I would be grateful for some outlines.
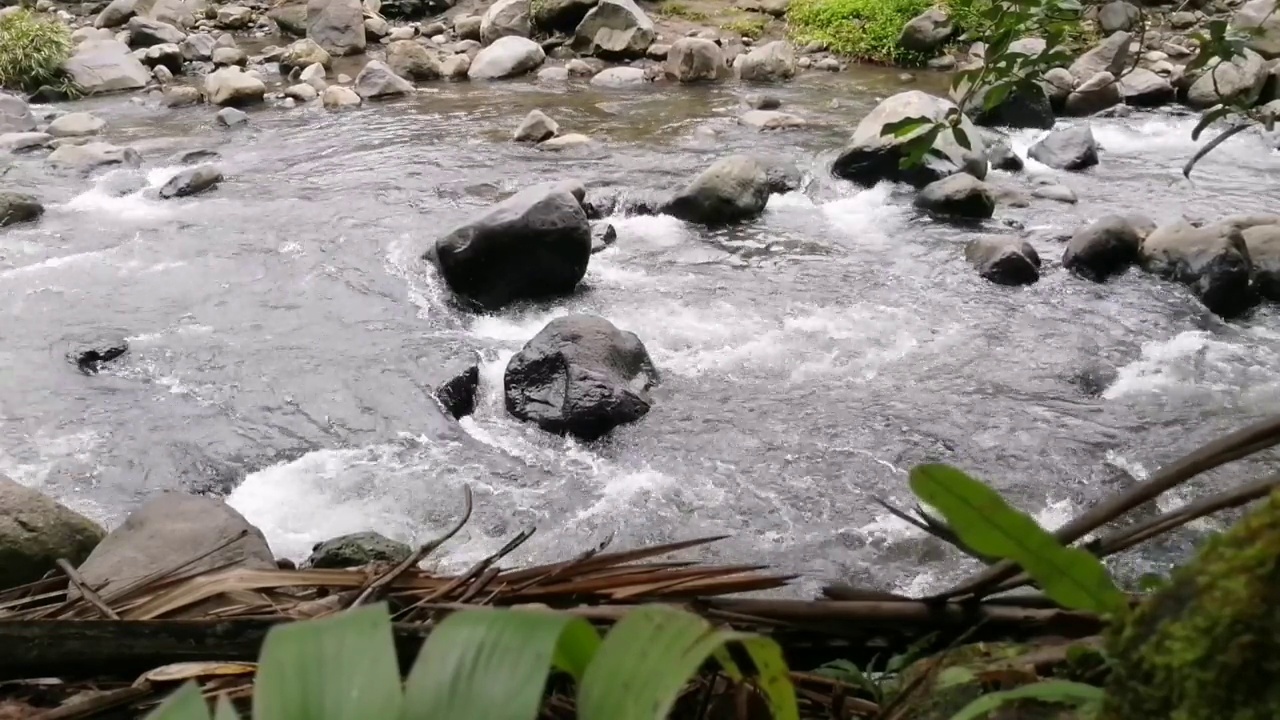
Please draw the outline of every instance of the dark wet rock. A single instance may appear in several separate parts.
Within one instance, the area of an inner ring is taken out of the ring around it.
[[[398,96],[414,92],[414,86],[408,81],[394,73],[387,64],[376,60],[370,60],[365,65],[355,79],[355,91],[364,99]]]
[[[610,223],[603,222],[593,224],[591,228],[592,238],[592,254],[602,251],[613,245],[617,239],[617,232],[615,227]]]
[[[1232,28],[1246,35],[1248,47],[1263,57],[1271,59],[1280,58],[1280,13],[1277,9],[1277,0],[1250,0],[1239,7],[1231,19],[1230,24]]]
[[[152,76],[146,67],[130,53],[128,46],[115,40],[91,40],[80,43],[70,58],[63,63],[63,69],[82,91],[89,95],[142,88],[150,82]]]
[[[443,75],[440,61],[420,43],[412,40],[398,40],[389,44],[387,50],[387,64],[392,72],[401,77],[421,81],[439,80]]]
[[[479,372],[480,358],[478,353],[472,352],[469,357],[449,364],[440,371],[438,380],[433,383],[433,391],[436,398],[450,415],[455,418],[462,418],[473,413],[476,406],[480,376]]]
[[[754,219],[762,213],[768,201],[770,184],[765,168],[754,156],[734,155],[719,160],[700,174],[663,206],[662,212],[686,221],[707,225],[720,225]]]
[[[1132,36],[1127,32],[1113,32],[1101,41],[1098,45],[1079,57],[1070,65],[1069,72],[1078,84],[1084,82],[1101,72],[1109,72],[1116,77],[1121,76],[1129,63],[1129,47]]]
[[[330,54],[336,56],[343,56],[362,53],[366,47],[363,9],[360,0],[308,0],[306,7],[306,37],[314,41]]]
[[[757,94],[751,94],[744,97],[744,102],[749,109],[760,110],[776,110],[781,107],[782,103],[781,99],[773,95]]]
[[[1101,365],[1090,365],[1077,371],[1067,378],[1068,382],[1075,386],[1082,394],[1088,397],[1099,397],[1118,379],[1118,373],[1115,368]]]
[[[55,149],[46,159],[48,163],[56,167],[88,172],[105,166],[122,165],[137,167],[141,165],[141,158],[137,151],[128,147],[120,147],[101,142],[91,142],[80,145],[65,144]]]
[[[1095,114],[1122,103],[1121,89],[1113,74],[1104,71],[1096,74],[1079,85],[1067,98],[1064,104],[1064,114],[1072,116],[1086,116]]]
[[[784,157],[772,156],[757,156],[756,160],[764,167],[770,194],[782,194],[800,191],[804,184],[804,176],[798,165],[793,161]]]
[[[94,522],[38,492],[0,474],[0,589],[7,589],[39,580],[48,572],[57,570],[56,561],[62,558],[75,565],[85,560],[105,535],[105,531]]]
[[[470,63],[467,75],[471,80],[486,80],[507,78],[530,73],[545,61],[545,52],[539,44],[527,38],[506,35],[481,50]]]
[[[971,241],[967,246],[965,251],[966,259],[977,268],[983,278],[998,284],[1014,286],[1034,283],[1039,278],[1040,259],[1034,248],[1024,240],[1007,236],[984,236]]]
[[[159,191],[160,197],[168,199],[192,196],[214,188],[223,178],[221,171],[214,165],[206,164],[182,170],[164,184]]]
[[[1055,121],[1052,104],[1043,87],[1036,83],[1012,89],[1003,99],[988,109],[985,104],[990,87],[985,87],[976,92],[967,107],[967,113],[976,125],[988,127],[1011,128],[1029,128],[1048,129],[1053,127]],[[953,99],[959,96],[956,92],[952,92]],[[964,88],[957,88],[962,93]]]
[[[539,30],[557,32],[571,35],[589,11],[596,6],[598,0],[539,0],[534,6],[533,18],[534,24]]]
[[[382,0],[379,13],[388,19],[405,20],[411,20],[438,15],[447,11],[456,4],[456,0]]]
[[[598,439],[619,425],[640,419],[650,410],[651,400],[647,392],[658,382],[658,374],[643,344],[635,334],[621,330],[602,317],[586,315],[570,315],[552,320],[510,360],[503,378],[507,411],[516,418],[534,423],[548,432],[571,435],[588,440]]]
[[[1245,106],[1251,105],[1259,99],[1267,79],[1269,66],[1259,54],[1245,48],[1242,55],[1238,55],[1229,62],[1218,62],[1214,60],[1205,65],[1205,69],[1187,89],[1186,103],[1193,108],[1204,109],[1220,103],[1236,103]]]
[[[158,68],[163,68],[168,71],[168,78],[172,80],[172,74],[182,72],[184,61],[181,50],[178,45],[169,43],[152,46],[141,50],[135,51],[134,55],[147,67],[154,71]]]
[[[169,570],[177,561],[193,560],[184,567],[184,572],[195,573],[216,568],[271,569],[276,567],[274,558],[262,533],[223,501],[214,498],[176,493],[165,493],[148,500],[102,540],[78,569],[85,582],[105,595],[136,579],[156,572]]]
[[[1063,267],[1086,278],[1100,282],[1121,273],[1138,261],[1142,240],[1156,228],[1154,222],[1144,216],[1136,215],[1125,216],[1108,215],[1076,231],[1069,241],[1063,257]]]
[[[170,164],[181,165],[186,165],[202,163],[217,159],[221,156],[217,151],[205,148],[201,148],[192,150],[180,152],[172,157],[169,162]]]
[[[664,66],[664,70],[667,76],[681,83],[689,83],[715,81],[724,74],[726,67],[719,45],[710,40],[685,37],[677,40],[670,46]]]
[[[186,34],[176,27],[170,24],[149,18],[135,16],[128,21],[126,28],[129,33],[130,46],[137,48],[143,48],[163,44],[181,44],[186,38]]]
[[[248,122],[248,115],[239,109],[232,107],[226,107],[219,111],[215,117],[215,123],[219,126],[228,128],[241,126]]]
[[[1068,204],[1076,204],[1078,201],[1078,197],[1072,189],[1064,185],[1055,183],[1041,184],[1033,188],[1031,193],[1033,197],[1038,198],[1051,200]]]
[[[914,202],[915,207],[935,214],[954,217],[974,219],[985,219],[993,216],[996,203],[995,197],[989,187],[982,181],[966,173],[958,173],[931,183],[923,188],[916,196]]]
[[[1142,13],[1137,7],[1123,0],[1114,0],[1102,5],[1098,12],[1097,20],[1099,27],[1103,33],[1112,33],[1120,31],[1136,30],[1140,24]]]
[[[11,133],[20,133],[34,131],[37,125],[27,102],[21,98],[2,91],[0,91],[0,134]]]
[[[988,132],[983,134],[986,148],[988,161],[992,169],[1016,172],[1022,171],[1025,165],[1021,157],[1016,154],[1011,145],[1008,137],[1002,134]]]
[[[954,32],[954,25],[950,16],[943,8],[932,8],[912,19],[904,26],[897,43],[905,49],[922,53],[932,53],[945,44]]]
[[[573,49],[581,53],[609,59],[635,59],[642,58],[650,45],[654,42],[655,33],[652,21],[633,0],[600,0],[596,7],[587,14],[574,32]]]
[[[1119,86],[1124,102],[1128,105],[1138,107],[1156,107],[1173,101],[1176,93],[1170,82],[1165,78],[1145,68],[1136,68],[1120,79]]]
[[[1083,123],[1068,128],[1052,131],[1043,139],[1033,145],[1029,151],[1029,157],[1043,164],[1055,169],[1076,171],[1086,169],[1098,164],[1098,147],[1089,124]]]
[[[36,220],[43,214],[44,210],[43,206],[34,196],[24,193],[4,191],[0,191],[0,227]]]
[[[335,569],[360,567],[375,563],[384,563],[393,564],[401,562],[410,557],[414,551],[410,546],[390,539],[376,532],[369,531],[344,535],[315,544],[310,555],[303,563],[302,568]]]
[[[884,100],[859,123],[851,139],[833,163],[832,172],[838,177],[866,185],[872,185],[883,180],[901,181],[920,187],[939,179],[960,172],[967,172],[981,179],[986,177],[987,163],[981,138],[972,122],[965,118],[961,120],[960,127],[970,141],[971,148],[967,150],[958,143],[951,132],[940,133],[933,146],[938,154],[929,156],[919,165],[903,169],[899,162],[904,156],[903,146],[916,135],[900,137],[886,136],[883,128],[889,124],[910,118],[924,117],[938,122],[957,106],[947,100],[919,91],[913,90],[894,95]]]
[[[1254,285],[1258,293],[1264,298],[1273,302],[1280,301],[1280,219],[1276,223],[1259,225],[1242,229],[1242,235],[1246,244],[1255,274]]]
[[[1252,307],[1256,301],[1251,285],[1252,268],[1247,246],[1240,228],[1222,225],[1195,227],[1184,221],[1158,227],[1143,241],[1140,252],[1140,261],[1144,269],[1162,278],[1187,285],[1210,311],[1224,317],[1236,317]]]
[[[479,41],[487,46],[502,37],[511,36],[529,38],[532,34],[530,14],[530,0],[498,0],[488,7],[481,20]]]
[[[518,142],[524,142],[539,143],[555,136],[559,133],[559,126],[556,122],[540,110],[535,109],[528,114],[514,133],[513,139]]]
[[[590,227],[580,201],[561,184],[543,184],[528,188],[494,206],[482,215],[436,241],[434,252],[435,260],[445,280],[454,293],[489,309],[496,309],[520,299],[561,296],[572,292],[585,273],[590,254]]]
[[[95,374],[100,371],[102,366],[124,355],[129,349],[127,341],[123,337],[117,338],[106,338],[75,345],[68,351],[66,356],[68,361],[74,364],[84,373],[90,375]]]
[[[748,52],[738,56],[733,65],[738,76],[742,81],[761,82],[780,82],[793,78],[798,70],[796,57],[792,46],[784,41],[773,41],[752,49]],[[755,107],[762,110],[777,109],[773,107]]]

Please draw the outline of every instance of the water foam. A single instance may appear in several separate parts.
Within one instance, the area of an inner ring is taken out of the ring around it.
[[[1169,340],[1144,343],[1138,359],[1120,368],[1116,379],[1103,394],[1104,398],[1113,400],[1138,395],[1160,394],[1172,396],[1199,393],[1204,391],[1223,392],[1251,385],[1239,374],[1256,375],[1259,383],[1274,384],[1275,380],[1271,370],[1280,358],[1274,350],[1247,346],[1215,338],[1209,331],[1183,331]]]

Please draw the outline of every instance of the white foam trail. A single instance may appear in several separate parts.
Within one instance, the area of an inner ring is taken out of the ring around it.
[[[888,183],[880,183],[872,188],[861,191],[850,197],[838,199],[822,205],[821,209],[829,222],[843,233],[849,235],[861,245],[885,245],[897,241],[891,238],[891,232],[907,219],[908,209],[904,206],[890,204],[892,185]]]
[[[1261,373],[1268,367],[1273,367],[1278,358],[1274,350],[1240,345],[1216,339],[1208,331],[1185,331],[1168,340],[1149,342],[1143,345],[1140,358],[1120,368],[1116,379],[1102,395],[1107,399],[1117,399],[1135,395],[1162,393],[1167,394],[1192,392],[1198,390],[1226,391],[1240,385],[1240,379],[1233,376],[1241,367]],[[1272,377],[1262,377],[1263,382],[1275,382]]]

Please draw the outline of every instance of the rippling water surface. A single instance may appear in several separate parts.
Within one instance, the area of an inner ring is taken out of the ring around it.
[[[429,538],[458,515],[464,483],[476,489],[476,515],[445,557],[452,565],[475,561],[528,524],[540,529],[516,558],[563,558],[612,533],[625,545],[714,533],[733,536],[705,554],[719,560],[764,562],[805,575],[804,593],[831,577],[918,592],[964,571],[948,551],[911,534],[871,502],[877,496],[907,501],[904,469],[924,460],[949,461],[981,475],[1050,525],[1120,484],[1120,470],[1139,476],[1203,441],[1275,410],[1280,396],[1280,324],[1273,309],[1229,325],[1209,316],[1186,291],[1134,272],[1100,287],[1061,270],[1062,234],[1107,212],[1142,211],[1160,220],[1280,209],[1280,157],[1254,137],[1237,137],[1201,164],[1191,184],[1180,176],[1194,119],[1154,115],[1095,121],[1105,155],[1098,169],[1057,178],[1081,197],[1074,207],[1037,199],[1028,209],[999,208],[996,218],[1018,220],[1047,263],[1039,284],[1007,289],[982,281],[962,259],[971,232],[920,219],[901,188],[861,189],[829,178],[832,153],[879,97],[894,91],[889,78],[868,74],[807,77],[777,93],[811,125],[797,132],[758,134],[734,124],[745,89],[556,90],[525,84],[434,86],[413,99],[340,114],[311,109],[256,111],[246,130],[215,130],[209,109],[161,110],[122,98],[82,102],[111,123],[107,139],[139,148],[150,187],[169,178],[175,153],[196,148],[216,149],[229,180],[212,194],[176,202],[116,193],[129,171],[90,178],[49,173],[38,158],[17,158],[5,177],[11,187],[34,183],[50,207],[42,222],[0,233],[0,470],[113,525],[148,494],[174,488],[220,493],[265,531],[278,554],[300,558],[316,540],[369,527],[408,541]],[[437,235],[529,182],[576,177],[593,188],[674,189],[718,156],[739,149],[792,157],[810,176],[806,192],[774,197],[763,219],[743,228],[707,233],[666,217],[617,218],[618,244],[593,258],[581,293],[570,299],[475,317],[450,307],[438,278],[417,258]],[[500,380],[507,359],[550,318],[570,312],[598,313],[642,337],[665,376],[649,416],[593,445],[552,437],[503,415]],[[460,424],[445,419],[428,396],[431,369],[473,347],[483,354],[481,408]],[[592,150],[556,155],[506,142],[513,127],[534,106],[601,142]],[[129,337],[131,353],[102,375],[83,377],[62,359],[72,343],[111,334]],[[1178,556],[1189,536],[1122,563],[1131,570]],[[1169,505],[1212,490],[1236,476],[1219,475],[1185,489]],[[1104,379],[1100,396],[1083,391],[1080,376]],[[1029,179],[997,173],[1001,182],[1026,189]],[[1014,145],[1023,152],[1036,135],[1019,133]]]

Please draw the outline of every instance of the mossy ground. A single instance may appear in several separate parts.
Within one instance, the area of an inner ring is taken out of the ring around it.
[[[23,9],[6,14],[0,21],[0,87],[8,90],[33,92],[43,86],[65,89],[70,89],[61,68],[71,51],[70,30],[55,18]]]
[[[913,18],[927,10],[935,4],[933,0],[792,0],[787,16],[789,33],[795,42],[802,45],[811,42],[819,42],[835,53],[864,61],[912,66],[922,64],[929,58],[905,49],[897,43],[904,25]]]

